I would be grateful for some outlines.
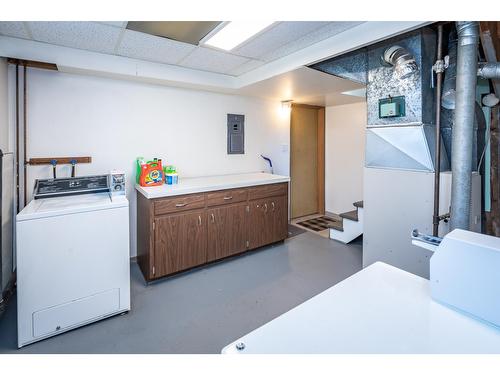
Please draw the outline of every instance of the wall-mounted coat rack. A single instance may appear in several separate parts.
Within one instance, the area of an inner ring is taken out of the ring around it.
[[[27,161],[27,165],[53,165],[53,178],[57,177],[56,173],[56,169],[57,165],[61,165],[68,164],[72,165],[72,171],[71,176],[75,178],[76,172],[76,164],[91,163],[93,159],[89,156],[85,156],[83,157],[63,157],[35,158],[31,158]]]

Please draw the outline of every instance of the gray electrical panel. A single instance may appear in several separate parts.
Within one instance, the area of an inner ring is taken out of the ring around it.
[[[244,115],[232,114],[227,114],[227,154],[244,154]]]

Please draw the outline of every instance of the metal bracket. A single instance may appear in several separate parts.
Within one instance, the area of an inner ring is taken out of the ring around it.
[[[433,66],[432,68],[435,73],[442,73],[448,68],[449,64],[449,56],[446,56],[444,60],[437,60]]]

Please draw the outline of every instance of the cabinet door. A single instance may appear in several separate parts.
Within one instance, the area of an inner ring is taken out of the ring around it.
[[[207,236],[208,240],[207,249],[207,253],[208,261],[219,259],[246,251],[247,231],[247,225],[249,213],[247,211],[247,202],[239,204],[219,207],[207,210],[208,231]]]
[[[249,217],[248,232],[249,248],[254,249],[263,246],[267,244],[269,240],[269,217],[268,213],[269,209],[268,199],[262,199],[249,202]]]
[[[269,199],[269,213],[271,217],[271,221],[270,225],[271,229],[270,239],[269,239],[271,243],[281,241],[287,238],[288,232],[288,213],[287,196],[281,196]]]
[[[154,260],[155,268],[154,277],[159,277],[200,265],[206,263],[207,259],[206,236],[206,213],[202,210],[160,217],[155,220],[155,256]]]

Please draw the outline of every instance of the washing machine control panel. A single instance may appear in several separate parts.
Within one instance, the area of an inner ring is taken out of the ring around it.
[[[125,184],[125,175],[123,172],[119,171],[111,171],[110,176],[110,192],[112,196],[125,195],[126,191]]]
[[[46,179],[40,179],[36,180],[34,192],[34,199],[66,196],[83,194],[109,192],[108,179],[108,175],[97,175],[95,176],[88,176],[64,178]]]

